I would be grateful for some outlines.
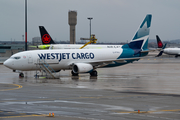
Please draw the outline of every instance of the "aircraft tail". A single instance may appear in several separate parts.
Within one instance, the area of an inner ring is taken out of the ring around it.
[[[158,35],[156,35],[157,42],[158,46],[158,48],[162,48],[163,46],[163,44]]]
[[[154,57],[158,57],[162,55],[166,46],[167,42],[164,46],[161,40],[157,34],[156,36],[158,47],[158,48],[162,48],[161,49],[158,55]]]
[[[44,27],[45,26],[39,26],[39,28],[41,36],[42,44],[55,44],[55,43],[49,34]]]
[[[140,51],[147,51],[148,49],[148,43],[150,30],[151,22],[152,15],[151,14],[147,14],[145,18],[141,24],[139,28],[135,34],[133,38],[129,44],[128,42],[128,47],[132,49],[137,51],[138,49],[138,53]]]

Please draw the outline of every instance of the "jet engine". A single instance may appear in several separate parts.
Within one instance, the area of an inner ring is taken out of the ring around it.
[[[72,68],[72,71],[75,73],[89,73],[93,70],[93,66],[91,64],[83,63],[75,63]]]

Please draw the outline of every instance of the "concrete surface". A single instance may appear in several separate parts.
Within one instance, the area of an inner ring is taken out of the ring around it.
[[[8,119],[19,120],[37,119],[40,120],[52,119],[51,117],[47,117],[49,113],[53,113],[56,115],[53,119],[74,120],[86,120],[84,119],[95,120],[134,120],[158,120],[171,119],[176,120],[180,119],[180,79],[179,75],[180,71],[180,58],[164,58],[147,57],[135,63],[113,68],[103,69],[97,69],[99,77],[95,78],[91,78],[88,74],[82,74],[78,77],[71,77],[70,71],[63,71],[59,74],[61,79],[35,79],[33,76],[36,72],[25,72],[25,78],[19,78],[17,73],[13,73],[12,70],[0,65],[0,115],[0,120]]]

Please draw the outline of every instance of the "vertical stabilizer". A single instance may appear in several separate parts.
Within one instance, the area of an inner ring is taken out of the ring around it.
[[[150,28],[151,24],[151,20],[152,16],[151,14],[147,14],[145,18],[138,29],[130,43],[128,44],[130,48],[135,49],[147,50],[148,48],[148,43]]]
[[[163,44],[158,35],[156,35],[157,42],[158,46],[158,48],[163,48]]]
[[[44,27],[45,26],[39,26],[39,28],[41,36],[42,44],[55,44],[55,43],[49,34]]]

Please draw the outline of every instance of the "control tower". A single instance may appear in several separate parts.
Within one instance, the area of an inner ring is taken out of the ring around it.
[[[77,12],[75,11],[69,11],[68,16],[69,14],[69,22],[68,22],[70,26],[70,44],[75,44],[76,38],[75,40],[76,36],[75,38],[76,33],[75,35],[76,32],[75,27],[77,23]]]

